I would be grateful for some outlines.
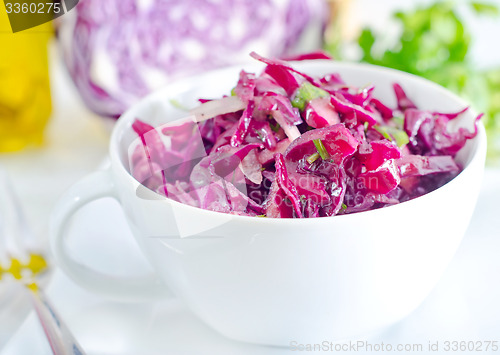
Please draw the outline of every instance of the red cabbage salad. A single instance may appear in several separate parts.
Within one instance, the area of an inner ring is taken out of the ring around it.
[[[352,87],[336,73],[314,78],[295,69],[287,61],[265,58],[253,53],[252,57],[267,65],[260,75],[241,71],[235,87],[227,96],[213,100],[200,99],[200,105],[191,111],[191,118],[155,128],[137,118],[132,126],[140,141],[131,155],[131,173],[143,185],[173,200],[207,210],[239,215],[279,218],[305,218],[331,216],[371,210],[404,202],[432,191],[454,178],[461,170],[454,157],[467,141],[477,135],[480,115],[476,118],[473,132],[463,128],[451,130],[448,124],[462,116],[469,108],[453,113],[444,113],[420,110],[396,82],[393,87],[398,107],[390,107],[373,96],[374,86]]]

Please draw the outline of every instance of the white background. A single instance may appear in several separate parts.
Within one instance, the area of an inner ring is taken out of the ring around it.
[[[476,211],[459,251],[438,285],[424,303],[408,318],[384,332],[369,339],[374,345],[381,342],[393,344],[422,343],[425,349],[429,341],[465,340],[500,340],[500,238],[500,221],[498,217],[500,194],[500,170],[490,168],[486,171]],[[57,270],[46,292],[85,350],[90,354],[198,354],[279,354],[292,353],[288,349],[272,348],[243,344],[228,340],[211,330],[194,316],[178,300],[149,304],[126,304],[114,303],[90,294],[78,287]],[[48,234],[48,220],[51,209],[62,192],[79,178],[97,168],[106,156],[108,131],[102,120],[88,112],[81,103],[60,62],[57,51],[52,49],[52,77],[55,112],[47,131],[47,144],[43,149],[0,156],[0,164],[6,166],[15,182],[16,188],[24,204],[28,219],[36,234],[46,239]],[[134,248],[119,209],[108,201],[101,201],[80,213],[74,231],[74,248],[79,250],[82,257],[90,255],[104,268],[111,267],[114,262],[141,260]],[[28,312],[26,306],[12,304],[0,309],[0,350],[1,355],[50,354],[50,349],[33,314],[23,323],[22,315]],[[475,20],[467,17],[474,30],[473,58],[479,67],[500,65],[500,19]],[[386,25],[392,7],[408,7],[424,1],[357,0],[353,11],[361,16],[360,21],[381,28]],[[102,247],[109,250],[96,254],[90,247],[93,238],[104,238],[107,234],[112,236]],[[121,255],[111,250],[117,237],[124,245],[124,251]]]

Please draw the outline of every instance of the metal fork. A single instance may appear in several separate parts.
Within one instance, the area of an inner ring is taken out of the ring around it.
[[[31,296],[32,303],[52,350],[54,355],[84,355],[84,352],[45,295],[42,289],[37,281],[48,273],[48,267],[39,242],[31,231],[26,220],[19,200],[7,174],[0,166],[0,288],[7,287],[9,282],[20,282],[25,285]]]

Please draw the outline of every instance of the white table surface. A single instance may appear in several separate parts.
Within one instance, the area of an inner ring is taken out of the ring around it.
[[[367,339],[371,344],[421,344],[425,347],[430,342],[439,342],[443,347],[445,341],[500,341],[500,286],[499,282],[500,266],[500,222],[497,203],[500,197],[500,170],[487,170],[476,210],[466,235],[455,257],[437,286],[421,306],[406,319],[374,337]],[[226,339],[212,330],[198,319],[177,300],[152,303],[119,303],[104,299],[82,289],[57,270],[47,289],[48,295],[84,349],[91,355],[216,354],[279,354],[292,353],[289,349],[258,346],[239,343]],[[108,199],[91,204],[79,213],[71,230],[70,246],[82,260],[92,260],[93,265],[107,271],[113,271],[113,265],[122,265],[120,273],[136,272],[147,267],[134,247],[134,243],[120,210],[116,204]],[[0,355],[47,355],[51,353],[35,314],[31,314],[5,346]],[[95,251],[96,240],[101,240],[101,250]],[[120,241],[120,253],[116,253],[114,247]]]
[[[403,321],[370,340],[374,345],[381,342],[395,344],[421,343],[425,346],[430,341],[464,340],[500,341],[500,223],[498,202],[500,198],[500,169],[487,169],[474,216],[461,246],[440,282],[423,304],[411,315]],[[46,292],[88,354],[142,354],[279,354],[290,353],[289,349],[264,347],[238,343],[224,338],[209,328],[188,311],[181,302],[175,300],[158,303],[131,304],[115,303],[91,294],[77,286],[60,271],[56,270]],[[47,130],[47,141],[44,147],[10,155],[0,155],[0,164],[7,168],[24,205],[28,219],[35,233],[46,241],[50,211],[63,191],[80,178],[97,168],[106,157],[108,132],[101,119],[84,108],[61,65],[57,51],[53,48],[51,73],[53,81],[54,114]],[[135,249],[118,206],[104,199],[78,214],[72,239],[73,247],[84,256],[90,256],[104,268],[110,268],[114,262],[129,260],[142,261]],[[24,319],[23,312],[28,313],[26,307],[13,305],[9,310],[20,309],[18,313],[7,315],[0,312],[0,355],[42,355],[51,353],[34,313]],[[96,254],[90,247],[92,239],[108,233],[125,240],[125,253],[113,254],[113,238],[103,245],[104,251]],[[85,223],[90,217],[95,223]]]
[[[48,222],[50,213],[59,197],[70,186],[80,178],[97,168],[106,157],[109,135],[109,131],[101,118],[93,114],[84,107],[66,71],[63,66],[56,46],[52,46],[50,54],[51,87],[53,100],[53,113],[46,131],[46,138],[45,145],[40,148],[32,148],[16,153],[0,154],[0,164],[9,174],[15,189],[20,198],[28,221],[33,232],[46,244],[48,239]],[[0,307],[0,349],[13,332],[19,325],[19,319],[10,319],[5,310]]]

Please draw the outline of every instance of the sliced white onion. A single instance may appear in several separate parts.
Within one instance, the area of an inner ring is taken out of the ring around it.
[[[191,110],[190,109],[190,114],[195,116],[197,122],[201,122],[220,115],[238,111],[242,110],[246,108],[246,104],[237,96],[229,96],[223,98],[206,102]]]
[[[263,178],[262,173],[262,169],[261,171],[262,166],[259,161],[256,150],[254,148],[248,155],[244,157],[242,161],[240,162],[239,167],[245,176],[252,182],[258,185],[262,183]]]
[[[288,138],[292,141],[299,137],[301,134],[297,127],[293,125],[286,121],[281,112],[277,111],[273,111],[273,117],[276,121],[283,129]]]

